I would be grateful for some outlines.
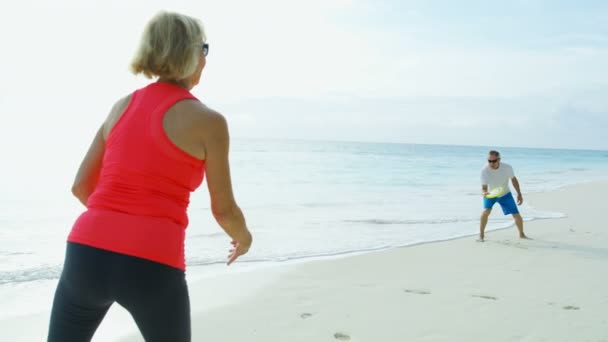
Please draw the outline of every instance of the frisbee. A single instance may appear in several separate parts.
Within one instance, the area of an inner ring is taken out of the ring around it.
[[[497,187],[493,189],[486,195],[486,198],[494,198],[498,197],[502,195],[504,191],[503,187]]]

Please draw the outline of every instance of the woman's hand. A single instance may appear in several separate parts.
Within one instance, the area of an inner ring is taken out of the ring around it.
[[[231,243],[233,247],[230,249],[228,257],[227,265],[229,265],[235,261],[239,257],[247,253],[252,243],[252,238],[251,234],[247,231],[243,238],[239,239],[241,241],[233,240]]]

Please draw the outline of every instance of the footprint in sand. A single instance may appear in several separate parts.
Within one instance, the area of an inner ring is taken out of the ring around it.
[[[311,313],[303,313],[299,315],[301,316],[300,317],[303,319],[307,319],[313,316],[312,315]]]
[[[569,305],[567,306],[562,307],[562,309],[567,310],[580,310],[580,307],[576,306]]]
[[[338,332],[334,334],[334,338],[341,341],[348,341],[352,338],[348,335],[343,333]]]
[[[498,298],[493,296],[483,295],[471,295],[472,297],[485,299],[488,300],[497,300]]]
[[[417,294],[422,295],[427,295],[431,293],[429,291],[421,290],[417,290],[405,289],[404,292],[409,293]]]
[[[497,244],[500,244],[506,246],[522,249],[528,249],[528,247],[524,246],[522,246],[519,242],[515,242],[515,243],[509,240],[505,240],[501,241],[496,241]],[[532,240],[530,239],[528,238],[528,240]]]

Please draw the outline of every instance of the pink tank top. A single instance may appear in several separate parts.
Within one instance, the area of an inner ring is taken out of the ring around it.
[[[69,236],[68,241],[150,260],[185,270],[184,241],[188,220],[187,211],[190,195],[202,182],[204,174],[204,162],[191,156],[172,143],[164,131],[162,122],[165,112],[179,100],[197,99],[185,89],[172,84],[156,82],[134,92],[128,106],[107,137],[102,167],[98,184],[88,200],[87,209],[76,221]]]

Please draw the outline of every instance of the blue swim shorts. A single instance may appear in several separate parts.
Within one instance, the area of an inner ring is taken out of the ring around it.
[[[499,203],[503,211],[504,215],[517,214],[519,213],[517,206],[512,194],[510,192],[498,198],[489,198],[483,197],[483,203],[484,209],[491,209],[496,202]]]

